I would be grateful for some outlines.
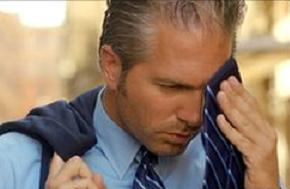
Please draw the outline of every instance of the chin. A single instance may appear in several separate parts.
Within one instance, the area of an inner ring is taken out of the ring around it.
[[[156,149],[152,149],[152,152],[157,155],[160,156],[176,156],[182,154],[185,150],[187,146],[181,145],[177,145],[167,144],[166,147]]]

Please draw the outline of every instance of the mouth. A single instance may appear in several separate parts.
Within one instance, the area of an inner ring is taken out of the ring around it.
[[[193,136],[197,135],[195,133],[191,134],[187,133],[178,133],[172,132],[170,133],[165,133],[165,134],[167,137],[170,143],[181,145],[184,145],[188,143],[193,137]]]

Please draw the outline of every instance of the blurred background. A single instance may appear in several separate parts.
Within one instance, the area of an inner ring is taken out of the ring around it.
[[[0,1],[0,108],[0,123],[6,121],[23,117],[32,107],[45,104],[58,99],[70,99],[102,82],[100,71],[97,64],[98,60],[97,56],[99,39],[105,6],[105,1],[75,1]],[[245,85],[254,96],[258,98],[262,109],[270,121],[277,129],[279,137],[279,143],[278,148],[281,179],[290,187],[290,101],[290,1],[268,1],[260,1],[247,1],[248,8],[244,24],[239,32],[237,56]]]

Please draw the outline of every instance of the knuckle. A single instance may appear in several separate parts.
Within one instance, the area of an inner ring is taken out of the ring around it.
[[[248,129],[251,124],[250,122],[249,124],[249,121],[244,119],[242,120],[241,121],[241,127],[238,129],[243,130]]]
[[[240,151],[244,153],[251,148],[247,139],[241,136],[237,138],[236,142],[236,146],[239,150]]]
[[[271,128],[271,131],[269,135],[269,138],[276,144],[278,140],[278,136],[277,131],[273,128]]]
[[[236,92],[238,95],[243,97],[244,96],[247,94],[245,90],[242,88],[237,88]]]
[[[249,102],[253,105],[258,106],[258,103],[257,99],[253,96],[252,95],[248,95],[247,98]]]
[[[82,163],[82,159],[78,156],[74,156],[68,160],[68,163]]]
[[[241,141],[241,145],[243,149],[250,149],[251,147],[250,143],[249,145],[248,139],[247,141],[245,138],[242,138]]]
[[[228,136],[228,138],[233,145],[237,147],[239,146],[239,141],[235,132],[236,131],[231,130]]]
[[[226,88],[226,82],[224,80],[220,85],[220,89],[225,90]]]

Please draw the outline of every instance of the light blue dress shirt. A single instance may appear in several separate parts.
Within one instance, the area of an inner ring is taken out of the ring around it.
[[[103,177],[106,185],[108,189],[131,189],[136,170],[138,166],[138,152],[141,144],[114,123],[107,114],[104,109],[101,99],[102,92],[100,92],[94,113],[94,126],[97,134],[98,143],[85,153],[82,158],[86,162],[93,172],[100,173]],[[14,132],[0,136],[0,189],[38,189],[41,160],[41,155],[42,149],[39,142],[24,135]],[[201,141],[200,135],[197,135],[190,143],[186,150],[182,155],[171,157],[159,157],[159,164],[155,167],[157,172],[164,183],[166,189],[200,189],[202,186],[202,181],[205,169],[205,153]]]
[[[103,175],[105,183],[108,189],[131,189],[136,170],[138,166],[138,151],[141,144],[115,124],[109,117],[104,110],[100,92],[94,113],[94,126],[96,129],[98,143],[83,155],[82,159],[86,162],[93,172],[97,172]],[[38,189],[41,155],[42,148],[39,142],[24,135],[14,132],[0,136],[0,189]],[[179,189],[194,188],[199,189],[202,185],[202,179],[204,172],[204,167],[205,163],[204,159],[205,155],[201,143],[199,134],[189,145],[187,149],[182,155],[173,157],[163,157],[159,159],[159,163],[156,167],[156,171],[163,181],[167,189]]]
[[[109,117],[104,110],[100,92],[94,113],[94,126],[96,129],[98,143],[83,155],[83,159],[94,172],[100,173],[103,177],[106,185],[108,189],[131,189],[136,170],[138,166],[138,152],[141,144],[115,124]],[[38,189],[41,155],[42,149],[39,142],[24,135],[14,132],[0,136],[0,189]],[[192,188],[200,189],[202,185],[202,180],[204,172],[205,159],[205,155],[199,134],[189,145],[187,149],[182,155],[173,157],[163,157],[159,158],[159,163],[156,167],[156,171],[163,181],[167,189],[183,189]]]
[[[94,126],[97,132],[98,143],[84,154],[83,159],[88,165],[92,171],[103,175],[105,183],[108,189],[131,189],[136,170],[138,166],[138,151],[140,147],[140,143],[130,136],[113,122],[109,117],[104,110],[101,98],[102,91],[100,92],[94,113]],[[0,136],[0,189],[38,189],[41,160],[41,155],[42,149],[39,142],[22,134],[13,132]],[[156,171],[164,182],[166,189],[201,189],[203,176],[205,171],[205,153],[201,141],[200,135],[197,135],[191,142],[185,152],[181,155],[173,157],[163,157],[159,158],[159,163],[156,167]],[[287,189],[282,184],[281,189]]]

